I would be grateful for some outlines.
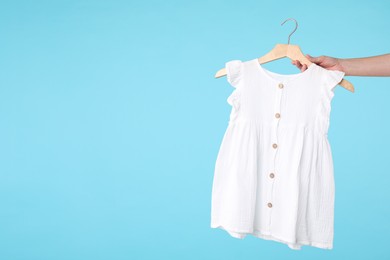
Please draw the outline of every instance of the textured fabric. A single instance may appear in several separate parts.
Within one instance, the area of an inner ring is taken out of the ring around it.
[[[211,228],[222,228],[233,237],[242,239],[249,234],[263,239],[272,240],[287,244],[292,249],[301,249],[302,244],[325,249],[333,249],[334,223],[334,202],[335,190],[332,154],[327,134],[334,88],[342,79],[345,73],[341,71],[327,70],[313,63],[303,72],[289,75],[275,73],[266,69],[255,59],[244,62],[235,59],[226,63],[227,80],[234,89],[226,101],[232,106],[229,120],[221,144],[216,161],[212,188],[211,211]]]

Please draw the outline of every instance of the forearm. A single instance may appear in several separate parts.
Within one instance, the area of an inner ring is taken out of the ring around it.
[[[390,53],[388,54],[368,57],[358,58],[350,58],[342,59],[344,58],[339,58],[340,65],[347,76],[390,76]]]

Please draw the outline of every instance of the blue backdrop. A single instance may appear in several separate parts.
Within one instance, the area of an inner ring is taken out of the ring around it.
[[[288,36],[295,26],[292,20],[281,26],[286,18],[294,17],[300,25],[289,42],[301,46],[303,52],[314,56],[325,55],[343,58],[365,57],[388,53],[390,44],[390,1],[345,1],[330,0],[323,3],[296,1],[118,1],[87,0],[49,1],[2,1],[0,8],[0,259],[57,259],[265,259],[269,257],[273,259],[390,259],[388,248],[390,228],[389,149],[390,77],[345,77],[356,87],[354,94],[338,86],[333,100],[329,136],[334,159],[336,189],[334,250],[325,250],[304,246],[301,251],[292,251],[286,245],[249,236],[242,240],[230,237],[225,231],[209,228],[212,180],[215,160],[228,120],[231,107],[225,100],[233,90],[225,78],[215,79],[213,75],[231,59],[249,60],[263,55],[272,49],[276,43],[287,43]],[[298,69],[285,58],[264,65],[267,69],[280,73],[297,73]]]

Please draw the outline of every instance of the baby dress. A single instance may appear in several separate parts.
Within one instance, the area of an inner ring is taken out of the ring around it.
[[[234,89],[227,100],[231,107],[230,117],[219,150],[215,165],[212,188],[211,211],[211,228],[219,228],[229,233],[232,237],[242,239],[249,234],[262,239],[271,240],[286,244],[291,249],[298,250],[304,245],[325,249],[333,249],[334,223],[334,204],[335,190],[332,153],[327,134],[328,132],[331,107],[331,101],[334,95],[334,89],[344,76],[344,71],[328,70],[313,63],[303,72],[295,74],[279,74],[265,69],[256,59],[247,61],[233,60],[226,63],[227,80]]]

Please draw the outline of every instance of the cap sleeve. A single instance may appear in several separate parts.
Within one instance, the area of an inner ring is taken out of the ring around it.
[[[325,79],[325,83],[326,87],[330,90],[333,90],[343,78],[345,74],[345,72],[337,70],[329,70],[325,69],[326,75]]]
[[[230,84],[232,86],[236,89],[241,80],[242,68],[242,61],[240,60],[231,60],[233,61],[226,62],[225,66],[226,72],[227,80]]]

